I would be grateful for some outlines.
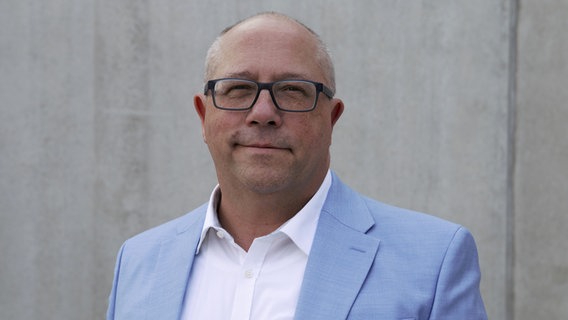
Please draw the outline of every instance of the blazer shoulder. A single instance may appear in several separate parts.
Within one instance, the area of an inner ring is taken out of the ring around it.
[[[367,233],[377,235],[381,237],[392,234],[398,237],[402,234],[412,233],[418,236],[426,232],[430,238],[434,233],[453,234],[463,227],[457,224],[432,215],[387,204],[361,194],[343,183],[334,174],[334,182],[331,188],[323,210],[329,213],[342,223],[349,226],[354,229]]]
[[[441,231],[445,230],[452,233],[464,227],[458,224],[430,214],[403,208],[388,204],[363,196],[362,196],[367,207],[377,223],[378,224],[388,225],[390,228],[394,228],[396,230],[416,230],[433,229],[437,231]]]
[[[158,245],[162,242],[174,237],[179,234],[196,228],[200,230],[204,220],[207,207],[207,203],[179,217],[144,231],[132,237],[125,242],[123,246],[127,246],[131,249],[138,247],[145,248],[147,249],[153,245]]]
[[[459,248],[456,252],[477,257],[475,241],[470,231],[462,225],[431,215],[382,203],[365,197],[365,202],[375,222],[373,226],[366,234],[381,239],[382,254],[389,252],[406,260],[420,261],[424,264],[433,263],[430,270],[436,270],[445,258],[447,254],[452,252],[451,248]]]

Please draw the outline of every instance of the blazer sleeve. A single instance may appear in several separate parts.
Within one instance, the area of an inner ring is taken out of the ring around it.
[[[440,269],[433,305],[429,319],[432,320],[457,319],[468,320],[486,320],[487,316],[479,289],[480,277],[480,273],[477,249],[473,238],[469,231],[464,228],[459,228],[450,243]]]

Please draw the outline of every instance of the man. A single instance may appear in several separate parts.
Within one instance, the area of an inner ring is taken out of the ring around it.
[[[333,65],[324,45],[315,33],[302,24],[282,14],[264,13],[245,20],[225,30],[213,44],[207,55],[205,90],[194,97],[194,105],[202,123],[202,133],[215,165],[218,183],[208,203],[184,216],[125,241],[119,253],[113,286],[109,300],[108,319],[392,319],[486,319],[479,288],[480,275],[475,244],[469,232],[460,226],[429,216],[389,206],[361,196],[344,185],[330,169],[330,148],[333,126],[344,111],[343,101],[333,97],[335,89]]]

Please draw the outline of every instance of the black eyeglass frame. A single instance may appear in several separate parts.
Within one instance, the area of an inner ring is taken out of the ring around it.
[[[330,99],[332,99],[334,95],[333,91],[322,83],[303,79],[288,79],[265,83],[259,82],[253,80],[237,78],[220,78],[207,81],[204,88],[204,96],[211,90],[213,103],[215,107],[222,110],[235,111],[243,111],[251,109],[255,105],[262,90],[268,90],[274,104],[278,110],[289,112],[309,112],[314,110],[317,105],[319,94],[321,92]],[[310,109],[302,110],[291,110],[280,107],[276,100],[272,89],[274,85],[284,81],[293,81],[309,83],[313,84],[316,89],[316,94],[313,105]],[[221,107],[217,105],[215,97],[215,92],[214,90],[216,83],[225,80],[237,80],[250,82],[256,84],[258,89],[255,97],[250,106],[246,108],[231,108]]]

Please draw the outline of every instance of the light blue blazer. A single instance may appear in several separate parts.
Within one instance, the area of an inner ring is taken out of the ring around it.
[[[362,196],[345,185],[332,173],[333,181],[322,210],[313,244],[308,260],[298,304],[295,319],[313,320],[352,319],[425,319],[472,320],[487,319],[479,288],[480,276],[476,246],[470,233],[461,226],[427,215],[386,205]],[[113,285],[109,300],[107,319],[127,320],[158,319],[162,320],[179,319],[191,269],[205,216],[207,205],[203,205],[188,214],[140,234],[126,241],[118,254]]]

